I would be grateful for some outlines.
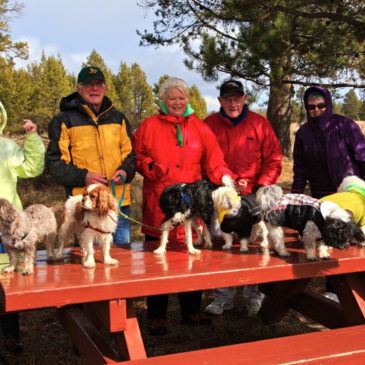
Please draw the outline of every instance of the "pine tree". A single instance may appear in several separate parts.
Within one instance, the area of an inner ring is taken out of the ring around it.
[[[42,54],[40,65],[36,64],[31,65],[31,71],[33,78],[34,87],[32,95],[32,106],[33,110],[32,115],[33,119],[36,120],[40,128],[46,129],[50,119],[54,115],[59,112],[59,104],[62,98],[74,91],[61,59],[60,57],[56,58],[54,56],[46,57],[45,54]]]
[[[153,91],[152,87],[148,84],[145,72],[143,71],[137,63],[133,63],[130,69],[132,81],[133,107],[132,115],[130,122],[135,128],[143,119],[156,113],[154,102],[154,98]]]
[[[20,14],[24,5],[20,3],[8,0],[1,0],[0,3],[0,56],[2,55],[10,57],[17,57],[25,59],[28,57],[28,45],[24,42],[15,42],[11,40],[11,38],[8,23],[10,18]]]
[[[199,90],[194,84],[193,86],[189,88],[189,92],[190,96],[189,98],[189,102],[194,110],[196,115],[199,119],[203,119],[208,116],[207,111],[207,107],[206,103]]]
[[[128,66],[126,63],[122,62],[118,74],[114,78],[114,83],[118,100],[118,102],[121,106],[121,110],[127,117],[130,122],[133,114],[133,82],[130,68]]]
[[[351,119],[356,120],[360,120],[360,116],[362,104],[361,101],[356,94],[355,90],[351,90],[345,95],[344,100],[342,106],[342,111],[345,116]]]

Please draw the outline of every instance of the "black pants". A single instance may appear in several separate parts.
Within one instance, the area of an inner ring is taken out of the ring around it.
[[[181,317],[188,316],[199,313],[200,311],[202,296],[202,291],[182,292],[178,294],[178,300],[179,298]],[[168,294],[164,294],[160,295],[151,296],[147,297],[147,315],[148,319],[155,319],[166,318],[167,309],[168,305]],[[145,236],[145,241],[152,241],[159,240],[155,237],[149,236]]]

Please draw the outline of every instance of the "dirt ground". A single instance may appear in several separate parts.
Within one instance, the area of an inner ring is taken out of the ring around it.
[[[294,311],[290,311],[280,323],[266,325],[260,321],[258,316],[248,318],[246,314],[240,288],[235,300],[235,309],[213,318],[210,326],[189,328],[180,324],[179,307],[176,295],[170,295],[168,318],[168,325],[169,333],[163,337],[148,336],[146,316],[146,305],[144,297],[135,299],[137,314],[148,356],[155,356],[171,353],[238,343],[322,330],[323,327],[311,321]],[[24,350],[22,354],[14,355],[7,353],[0,341],[0,364],[21,364],[25,365],[62,364],[71,364],[76,365],[85,363],[75,352],[67,334],[59,323],[55,309],[47,309],[22,312],[20,316],[22,337],[24,345]],[[62,188],[58,187],[48,178],[44,176],[40,178],[20,181],[19,190],[25,206],[36,202],[46,204],[55,208],[56,214],[60,214],[65,196]],[[140,207],[141,197],[141,178],[138,176],[133,186],[133,216],[140,220],[141,217]],[[289,188],[292,178],[291,161],[286,159],[280,180],[280,184],[285,188]],[[212,299],[212,291],[205,291],[203,297],[203,309]],[[134,241],[142,238],[138,226],[132,226],[132,234]],[[323,280],[317,279],[311,283],[317,291],[323,291]]]

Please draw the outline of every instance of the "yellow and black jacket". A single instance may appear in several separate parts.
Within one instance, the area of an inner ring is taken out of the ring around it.
[[[79,94],[75,92],[61,100],[60,106],[61,112],[54,117],[49,124],[48,131],[50,140],[46,156],[46,162],[48,170],[58,183],[65,186],[67,194],[76,195],[81,193],[85,185],[85,177],[88,172],[93,172],[105,175],[109,181],[117,169],[124,169],[127,174],[124,200],[123,205],[131,205],[130,188],[129,182],[134,178],[136,161],[135,154],[132,150],[131,137],[131,127],[124,114],[113,107],[109,98],[105,97],[100,111],[97,115],[83,100]],[[123,185],[118,185],[116,189],[117,199],[119,199],[123,191]]]

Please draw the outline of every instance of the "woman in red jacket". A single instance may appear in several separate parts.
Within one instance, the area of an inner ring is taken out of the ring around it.
[[[176,78],[170,78],[163,83],[160,88],[160,97],[163,102],[159,114],[155,115],[144,120],[134,134],[133,142],[137,157],[137,171],[144,176],[143,189],[143,223],[159,228],[164,218],[159,206],[159,200],[163,190],[170,185],[183,182],[190,183],[198,180],[205,176],[215,184],[220,185],[222,176],[229,173],[234,180],[236,176],[228,168],[224,161],[223,154],[214,135],[208,126],[194,115],[194,111],[188,102],[189,96],[189,88],[183,80]],[[167,332],[165,322],[168,300],[168,294],[147,297],[147,316],[151,320],[150,329],[151,334],[159,335]],[[179,293],[179,298],[182,318],[181,323],[189,325],[204,324],[208,320],[201,316],[200,307],[202,294],[201,290],[196,292]],[[181,226],[169,232],[169,243],[174,244],[185,240],[184,230]],[[141,231],[146,235],[146,240],[158,240],[160,236],[160,231],[144,226]]]

